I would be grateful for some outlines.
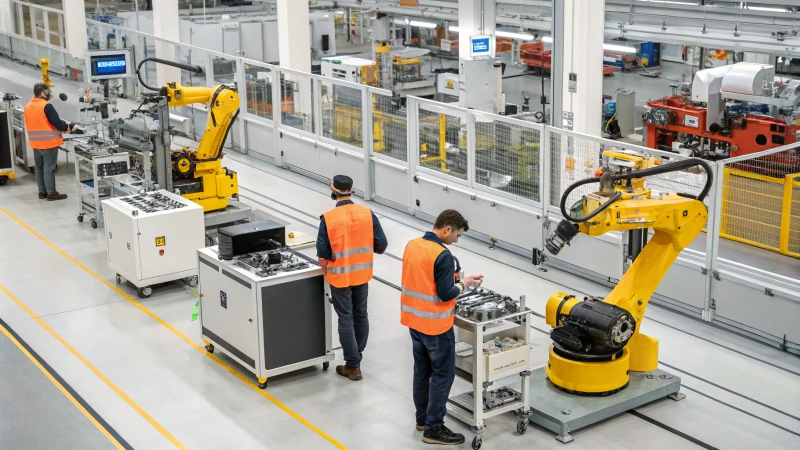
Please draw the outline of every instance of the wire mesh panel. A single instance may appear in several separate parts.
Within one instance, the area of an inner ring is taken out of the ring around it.
[[[384,155],[408,163],[407,128],[407,111],[401,104],[399,98],[372,92],[371,98],[372,106],[372,120],[373,152]]]
[[[569,185],[583,179],[593,177],[597,168],[600,167],[600,156],[603,145],[587,138],[568,135],[554,129],[550,134],[550,194],[549,205],[558,208],[563,193]],[[585,185],[573,190],[566,204],[568,208],[584,196],[597,190],[597,185]]]
[[[322,127],[322,135],[327,138],[359,147],[363,146],[362,129],[363,116],[362,111],[362,90],[356,88],[340,85],[332,82],[324,81],[320,85],[321,99]]]
[[[245,89],[247,112],[254,115],[272,120],[273,114],[272,69],[244,63],[245,75]]]
[[[314,85],[317,81],[309,77],[281,71],[280,76],[281,108],[281,124],[293,128],[311,133],[315,133],[316,129],[314,113]]]
[[[498,120],[493,116],[481,114],[475,114],[476,146],[474,183],[496,189],[531,200],[540,201],[539,175],[540,171],[540,152],[541,138],[539,130],[529,126]]]
[[[465,117],[432,111],[420,105],[419,112],[419,147],[418,151],[420,166],[431,169],[462,179],[466,180],[468,171],[467,130],[467,122]]]
[[[213,71],[214,77],[214,85],[223,84],[233,85],[237,79],[237,65],[235,59],[216,56],[212,56]]]
[[[800,255],[800,216],[798,212],[795,182],[800,176],[800,153],[795,149],[755,158],[725,164],[723,174],[722,201],[722,214],[720,224],[720,237],[783,253]]]

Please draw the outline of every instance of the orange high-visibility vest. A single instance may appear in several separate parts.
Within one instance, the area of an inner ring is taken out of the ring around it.
[[[323,215],[332,249],[333,257],[327,264],[327,270],[325,278],[331,286],[342,288],[361,285],[368,282],[372,279],[373,267],[374,235],[372,213],[369,208],[354,204],[349,204],[337,207]]]
[[[26,106],[24,110],[24,119],[30,147],[37,150],[44,150],[56,148],[63,144],[62,132],[55,128],[48,120],[44,112],[44,108],[50,103],[46,100],[38,98],[33,98]]]
[[[428,335],[440,335],[454,326],[455,299],[442,300],[438,297],[436,282],[434,276],[434,268],[436,260],[445,249],[442,245],[422,238],[418,238],[408,243],[405,249],[403,259],[402,272],[401,311],[401,324]]]

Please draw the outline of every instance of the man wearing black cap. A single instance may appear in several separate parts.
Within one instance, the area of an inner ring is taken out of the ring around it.
[[[346,365],[336,366],[336,373],[353,381],[362,380],[360,365],[369,334],[369,328],[367,311],[368,283],[372,278],[373,253],[383,254],[388,246],[388,242],[379,221],[369,208],[354,204],[351,199],[353,180],[348,176],[336,175],[331,184],[331,198],[337,202],[335,208],[321,216],[321,221],[316,245],[317,253],[326,280],[330,285],[334,308],[339,318],[338,331]]]

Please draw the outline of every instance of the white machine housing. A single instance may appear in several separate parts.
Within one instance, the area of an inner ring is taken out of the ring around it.
[[[375,66],[375,62],[370,60],[348,56],[331,56],[322,58],[321,71],[322,75],[330,78],[362,84],[368,80],[364,80],[362,76],[362,68],[369,66]],[[377,67],[373,69],[373,77],[377,77]]]
[[[496,114],[505,111],[505,97],[502,91],[502,70],[498,59],[467,60],[461,59],[459,74],[460,79],[459,88],[459,107],[468,108]]]
[[[735,100],[766,104],[782,107],[785,101],[772,96],[772,88],[775,77],[775,69],[772,65],[742,62],[737,64],[724,66],[698,71],[695,75],[692,85],[692,101],[707,103],[707,110],[706,131],[710,131],[711,124],[720,124],[723,119],[726,100]]]
[[[160,190],[155,192],[185,206],[162,211],[147,212],[128,203],[125,199],[146,195],[153,196],[153,192],[109,199],[102,202],[109,263],[111,269],[139,288],[147,287],[157,284],[197,276],[197,267],[196,250],[205,246],[205,236],[203,207],[189,200],[165,190]]]
[[[229,261],[220,260],[215,246],[197,250],[196,263],[198,265],[202,339],[233,359],[264,382],[269,377],[320,364],[327,365],[335,356],[332,347],[331,306],[326,293],[327,287],[320,267],[313,263],[307,268],[261,277]]]
[[[436,83],[437,87],[436,100],[441,102],[458,104],[459,100],[459,75],[451,73],[439,73],[437,76],[437,81]]]
[[[309,14],[310,20],[310,38],[311,48],[315,58],[322,58],[322,56],[336,55],[335,28],[334,16],[333,12],[313,12]]]

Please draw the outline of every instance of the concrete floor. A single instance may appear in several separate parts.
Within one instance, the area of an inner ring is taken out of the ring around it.
[[[58,190],[71,196],[64,202],[37,201],[33,175],[23,172],[0,191],[0,287],[0,316],[134,448],[320,448],[399,449],[426,448],[415,431],[411,393],[412,360],[407,329],[399,324],[398,291],[377,279],[370,283],[370,316],[372,332],[363,365],[364,381],[354,383],[316,367],[271,379],[267,391],[257,390],[254,378],[225,356],[211,357],[201,348],[200,323],[190,319],[196,298],[188,287],[177,282],[157,290],[150,299],[137,300],[131,285],[114,285],[114,273],[108,268],[103,232],[76,221],[76,189],[71,170],[58,171]],[[644,418],[626,413],[576,433],[571,448],[604,449],[762,448],[787,449],[800,447],[800,359],[656,307],[650,306],[642,331],[660,340],[660,367],[681,377],[687,398],[679,403],[667,399],[637,409]],[[226,155],[225,165],[239,174],[242,197],[253,207],[289,223],[288,228],[315,236],[319,215],[332,206],[324,185],[241,155]],[[576,294],[603,295],[608,289],[567,274],[557,274],[558,285],[528,272],[528,260],[466,239],[452,249],[467,271],[484,273],[487,286],[513,296],[526,295],[532,310],[540,315],[550,294],[565,289]],[[405,243],[421,234],[429,225],[377,205],[370,205],[380,215],[390,243],[387,255],[376,257],[375,276],[394,284],[400,284],[400,261]],[[516,417],[507,415],[488,420],[483,448],[562,448],[549,431],[532,426],[523,437],[514,432]],[[533,318],[532,360],[537,367],[544,366],[549,339],[543,319]],[[0,413],[0,429],[11,442],[29,435],[22,416]],[[22,382],[0,383],[0,399],[27,388]],[[63,438],[43,434],[41,446],[62,448]],[[468,428],[448,417],[447,425],[472,437]],[[12,347],[0,346],[0,359],[19,351]],[[452,392],[465,392],[469,387],[457,380]],[[14,65],[16,72],[35,77],[35,72]],[[60,414],[73,414],[62,408],[52,408]],[[339,351],[334,365],[343,363]]]

